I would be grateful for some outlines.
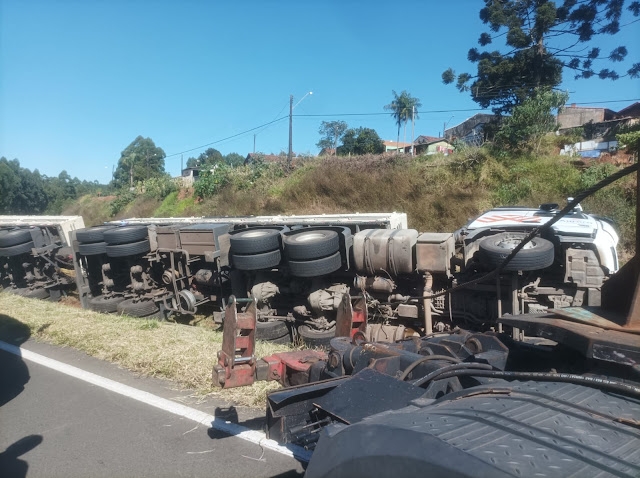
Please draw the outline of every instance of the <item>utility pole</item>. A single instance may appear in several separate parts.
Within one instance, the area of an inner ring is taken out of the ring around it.
[[[413,105],[412,108],[412,123],[411,142],[411,155],[413,158],[414,154],[414,138],[415,118],[415,105]]]
[[[288,150],[287,169],[289,170],[291,169],[292,157],[292,123],[293,101],[293,95],[290,95],[290,102],[289,125],[289,145]]]
[[[184,168],[183,165],[183,154],[181,154],[181,174],[182,176],[182,172]]]
[[[253,152],[255,155],[256,149],[256,135],[254,132],[253,139]]]

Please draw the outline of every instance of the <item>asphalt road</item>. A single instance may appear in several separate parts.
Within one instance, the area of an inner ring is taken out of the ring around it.
[[[166,477],[297,477],[303,474],[303,466],[294,459],[239,438],[230,436],[211,428],[88,383],[0,350],[0,477]],[[27,341],[22,346],[26,349],[157,395],[177,401],[257,430],[262,426],[261,412],[239,409],[217,401],[197,402],[184,393],[171,389],[170,384],[159,380],[140,378],[128,372],[75,351]]]

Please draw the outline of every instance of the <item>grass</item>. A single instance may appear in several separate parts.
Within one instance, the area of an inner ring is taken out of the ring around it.
[[[171,380],[182,388],[189,389],[200,395],[212,395],[244,406],[264,407],[267,391],[279,387],[275,382],[256,382],[253,386],[226,390],[215,389],[212,384],[212,367],[217,361],[217,352],[221,347],[222,333],[205,328],[143,320],[124,316],[107,315],[61,304],[26,298],[2,292],[0,298],[0,337],[11,337],[20,343],[30,336],[36,340],[60,346],[72,347],[99,359],[108,361],[139,374]],[[256,347],[256,356],[261,357],[288,350],[288,346],[271,344],[258,341]]]
[[[77,200],[69,204],[62,212],[63,215],[79,215],[83,217],[85,225],[87,227],[101,224],[111,219],[110,216],[110,203],[114,197],[112,196],[98,197],[90,195],[86,195],[81,197]]]
[[[174,191],[167,196],[160,205],[155,210],[152,215],[154,217],[180,217],[185,215],[185,212],[194,206],[195,201],[193,197],[187,197],[183,199],[180,199],[180,191]]]
[[[275,164],[263,170],[261,175],[252,175],[248,168],[238,168],[232,171],[228,184],[212,197],[197,203],[193,197],[182,197],[182,193],[172,193],[161,203],[141,197],[132,202],[118,217],[211,216],[388,212],[407,212],[409,227],[425,232],[451,232],[466,224],[469,219],[493,207],[506,205],[535,206],[549,201],[564,205],[568,196],[573,196],[612,172],[616,166],[597,164],[581,172],[573,166],[571,158],[557,155],[519,156],[486,148],[468,148],[447,157],[437,155],[412,158],[406,155],[319,158],[307,161],[285,176]],[[618,223],[621,239],[619,251],[623,259],[632,255],[635,242],[635,177],[627,177],[588,199],[583,205],[588,212],[610,217]],[[93,214],[89,207],[84,207],[88,214]]]

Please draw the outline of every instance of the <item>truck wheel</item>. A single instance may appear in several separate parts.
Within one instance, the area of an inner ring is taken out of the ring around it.
[[[234,254],[257,254],[276,250],[280,248],[281,240],[281,231],[277,229],[261,228],[251,228],[245,230],[235,231],[229,234],[230,242],[230,251]]]
[[[41,299],[45,299],[49,297],[49,292],[45,289],[40,287],[38,288],[32,289],[28,287],[23,288],[19,288],[11,289],[8,290],[13,293],[22,297],[28,298]]]
[[[158,311],[151,314],[140,317],[140,318],[152,320],[152,319],[156,319],[158,321],[166,321],[170,314],[170,312],[166,310],[163,310],[159,309]]]
[[[241,270],[257,270],[270,269],[279,265],[281,258],[281,254],[279,249],[272,251],[258,254],[246,255],[232,254],[231,257],[232,263],[235,268]]]
[[[543,269],[552,265],[554,261],[554,245],[548,240],[536,237],[529,242],[513,259],[504,269],[506,271],[531,271]],[[479,257],[481,262],[487,266],[494,268],[498,267],[511,252],[527,235],[523,233],[507,232],[488,236],[480,242],[479,247],[480,253]]]
[[[291,335],[286,322],[278,320],[265,321],[267,322],[257,321],[256,327],[255,338],[259,340],[268,341],[275,343],[291,343]]]
[[[9,231],[5,233],[0,236],[0,248],[5,248],[26,243],[32,241],[30,230],[26,229],[16,229],[18,230]]]
[[[336,252],[336,253],[328,257],[313,260],[301,261],[287,261],[292,275],[298,277],[315,277],[324,275],[337,271],[342,265],[342,261],[340,252]]]
[[[109,245],[127,244],[143,240],[148,238],[148,228],[145,226],[126,226],[122,227],[118,227],[104,231],[104,241]]]
[[[149,241],[150,240],[146,239],[141,241],[125,244],[109,245],[111,244],[106,245],[106,252],[107,256],[112,257],[123,257],[137,255],[146,253],[150,251],[150,246]]]
[[[31,241],[26,243],[12,246],[8,247],[4,247],[0,248],[0,256],[8,257],[12,257],[18,255],[30,252],[35,246],[33,241]]]
[[[335,327],[328,330],[318,330],[306,325],[302,325],[298,327],[298,332],[304,344],[309,347],[320,347],[328,349],[330,346],[330,341],[335,335]]]
[[[76,231],[76,238],[79,242],[84,243],[89,243],[104,242],[104,232],[111,229],[115,229],[115,226],[94,226],[96,227],[86,228],[80,229]]]
[[[78,252],[83,255],[88,256],[92,255],[105,254],[106,252],[107,242],[96,242],[94,243],[80,243],[78,246]]]
[[[95,311],[105,313],[113,313],[117,311],[117,305],[124,301],[124,297],[120,296],[108,296],[100,295],[89,300],[89,308]]]
[[[154,301],[147,299],[136,301],[133,299],[128,299],[121,302],[117,305],[117,312],[120,314],[125,314],[134,317],[145,317],[154,314],[159,311],[159,308]]]
[[[285,247],[285,256],[290,259],[297,260],[308,260],[326,257],[333,254],[339,250],[339,240],[337,232],[330,230],[309,230],[311,231],[300,230],[292,234],[283,236],[283,240]]]

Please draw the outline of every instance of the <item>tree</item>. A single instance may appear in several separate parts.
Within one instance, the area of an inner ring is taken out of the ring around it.
[[[206,168],[210,168],[216,164],[223,162],[223,157],[222,153],[214,148],[208,148],[196,158],[190,157],[187,161],[187,167],[193,168],[198,167]]]
[[[344,134],[348,127],[347,123],[343,121],[329,121],[331,122],[322,121],[322,122],[319,128],[319,133],[322,137],[320,141],[316,145],[318,148],[327,150],[330,149],[336,150],[338,143]]]
[[[629,153],[633,154],[636,159],[640,154],[640,124],[636,124],[634,125],[626,126],[622,127],[620,133],[615,135],[620,147],[624,149]]]
[[[504,118],[500,130],[496,135],[496,141],[514,149],[523,150],[531,150],[535,152],[539,152],[542,139],[547,133],[553,131],[558,127],[554,112],[565,105],[569,97],[568,93],[554,91],[549,88],[541,88],[534,91],[532,95],[524,100],[520,105],[514,107],[511,116]]]
[[[350,129],[346,130],[343,136],[343,144],[337,148],[337,154],[343,156],[349,155],[380,154],[385,150],[383,142],[375,130],[361,127],[362,128]]]
[[[404,122],[404,142],[406,142],[406,127],[407,123],[412,117],[415,110],[415,118],[418,118],[417,110],[422,106],[419,99],[412,96],[404,90],[398,95],[395,90],[392,90],[394,97],[393,101],[384,107],[385,110],[391,110],[391,114],[394,118],[398,127],[398,137],[397,141],[399,144],[400,132],[400,127]]]
[[[0,211],[5,213],[12,212],[14,201],[20,186],[20,168],[18,160],[8,161],[4,156],[0,160]]]
[[[234,168],[237,167],[244,165],[245,157],[237,153],[233,152],[228,154],[223,158],[223,159],[226,164]]]
[[[141,181],[153,177],[157,177],[164,174],[164,159],[166,155],[162,149],[156,146],[151,138],[145,138],[138,136],[126,149],[122,151],[117,167],[114,173],[114,186],[119,187],[128,186],[133,187],[136,181]]]
[[[598,47],[591,46],[599,36],[616,34],[622,26],[620,22],[625,0],[564,0],[558,8],[553,0],[484,0],[486,6],[480,10],[480,18],[491,30],[481,34],[478,41],[481,48],[489,45],[497,38],[504,36],[509,51],[480,51],[476,48],[471,48],[468,53],[468,60],[478,65],[475,77],[468,72],[457,75],[451,67],[442,74],[443,83],[448,84],[455,82],[461,92],[470,91],[473,100],[483,108],[492,107],[496,114],[509,113],[513,107],[521,103],[540,87],[555,87],[561,84],[563,69],[574,71],[576,78],[589,78],[595,75],[602,79],[618,79],[622,75],[605,67],[596,72],[596,64],[606,61],[617,62],[624,61],[628,49],[624,46],[615,47],[608,55],[603,55]],[[640,77],[640,63],[634,63],[623,76]],[[640,1],[632,1],[627,8],[634,16],[640,15]]]

